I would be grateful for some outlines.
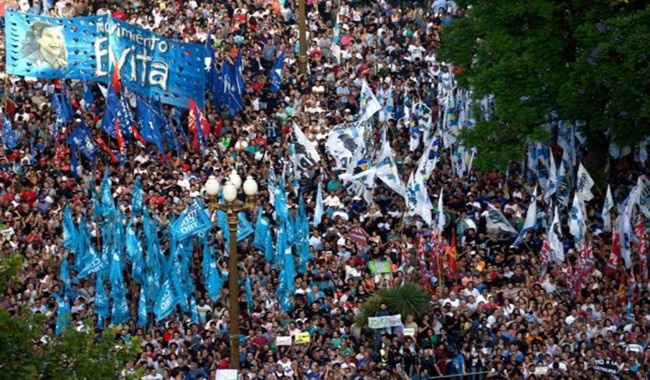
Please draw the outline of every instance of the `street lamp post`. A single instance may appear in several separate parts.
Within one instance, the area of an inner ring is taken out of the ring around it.
[[[299,32],[299,74],[306,74],[307,68],[307,51],[306,28],[306,0],[299,0],[298,10]]]
[[[229,291],[230,305],[229,309],[230,325],[230,362],[233,369],[239,369],[239,286],[238,280],[239,278],[238,263],[237,242],[237,229],[239,221],[238,213],[245,210],[253,211],[255,206],[256,196],[258,189],[258,183],[249,175],[243,185],[243,190],[246,196],[246,202],[237,201],[237,194],[239,189],[242,185],[242,179],[234,169],[230,175],[228,180],[222,189],[223,193],[224,203],[217,203],[216,197],[220,189],[219,181],[214,176],[210,176],[205,185],[205,189],[210,201],[210,211],[220,210],[226,212],[230,244],[228,269],[229,273]]]

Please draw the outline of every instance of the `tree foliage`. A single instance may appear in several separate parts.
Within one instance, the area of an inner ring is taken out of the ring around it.
[[[407,282],[399,286],[380,289],[368,298],[360,307],[361,312],[355,319],[356,324],[363,327],[368,324],[368,318],[374,316],[380,308],[381,304],[385,303],[390,312],[396,314],[401,314],[403,318],[409,315],[413,315],[417,320],[431,308],[431,294],[421,288],[417,283]]]
[[[134,360],[138,347],[137,341],[126,343],[115,339],[116,331],[108,331],[96,336],[91,333],[70,328],[66,329],[60,337],[53,338],[46,335],[47,321],[43,316],[24,311],[15,317],[5,310],[0,310],[0,370],[7,379],[115,379],[128,362]]]
[[[647,49],[650,43],[650,8],[645,1],[569,0],[533,0],[522,2],[503,0],[467,0],[463,6],[469,6],[466,17],[458,19],[442,31],[443,44],[438,54],[444,60],[449,61],[463,70],[456,76],[461,85],[471,87],[475,98],[480,99],[488,95],[494,95],[495,118],[491,121],[480,121],[474,130],[467,131],[461,136],[468,146],[477,146],[482,160],[497,164],[500,155],[485,155],[497,146],[506,153],[500,156],[509,159],[517,152],[521,155],[523,142],[545,137],[544,124],[558,120],[585,121],[582,132],[587,139],[587,147],[596,150],[603,149],[609,139],[620,146],[633,144],[648,135],[650,124],[650,103],[646,95],[650,90],[650,54]]]
[[[46,379],[50,380],[67,379],[115,379],[128,362],[135,360],[139,347],[137,339],[129,342],[117,340],[117,330],[109,330],[96,335],[84,330],[79,331],[72,326],[68,328],[58,337],[53,337],[49,319],[41,314],[34,314],[28,310],[20,310],[15,314],[0,308],[0,373],[2,378],[19,380],[26,379]],[[23,260],[18,254],[0,260],[0,287],[3,293],[10,283],[15,281],[22,266]]]

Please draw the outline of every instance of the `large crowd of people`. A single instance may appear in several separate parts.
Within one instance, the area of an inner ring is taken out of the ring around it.
[[[233,60],[241,50],[244,64],[244,110],[233,117],[206,102],[205,114],[214,128],[203,151],[161,152],[131,144],[125,161],[115,165],[107,158],[74,174],[62,133],[55,141],[50,132],[55,117],[49,98],[62,87],[62,81],[6,76],[2,116],[11,119],[19,147],[0,151],[0,232],[3,258],[16,252],[26,259],[18,280],[2,296],[2,308],[18,313],[23,306],[51,318],[42,333],[52,335],[58,308],[54,295],[62,289],[58,270],[64,257],[62,216],[67,203],[76,219],[93,212],[87,190],[90,183],[99,184],[108,169],[116,204],[127,214],[135,179],[141,177],[146,205],[163,228],[195,198],[204,196],[203,184],[211,174],[221,179],[233,170],[257,178],[260,185],[259,203],[269,215],[273,213],[265,181],[270,169],[281,174],[289,162],[292,124],[296,123],[316,145],[322,159],[298,183],[310,216],[314,215],[317,184],[322,184],[325,214],[319,226],[309,226],[310,259],[305,274],[298,274],[290,312],[282,311],[277,294],[277,271],[247,239],[240,243],[241,268],[252,281],[253,306],[241,291],[240,375],[246,379],[347,379],[351,380],[463,378],[472,379],[563,379],[610,378],[645,379],[650,373],[650,300],[646,261],[640,259],[638,242],[632,248],[636,285],[629,286],[623,266],[611,268],[612,233],[604,228],[601,212],[604,196],[600,191],[586,206],[587,238],[593,251],[593,268],[577,287],[569,274],[579,255],[580,247],[574,247],[564,212],[560,237],[567,248],[566,263],[541,266],[548,202],[538,197],[539,225],[515,248],[513,235],[487,229],[485,211],[492,206],[502,209],[512,224],[521,228],[536,181],[525,168],[513,163],[507,170],[457,175],[450,153],[444,151],[426,185],[435,205],[442,188],[448,224],[442,234],[416,217],[406,215],[404,198],[385,186],[378,185],[370,202],[349,192],[334,169],[334,160],[324,149],[330,127],[352,119],[360,110],[360,92],[363,81],[389,105],[401,105],[406,97],[423,101],[432,111],[434,125],[447,96],[454,95],[453,67],[436,59],[441,30],[465,13],[452,1],[419,2],[307,0],[308,74],[299,74],[297,0],[184,1],[148,0],[108,3],[79,0],[59,0],[50,5],[49,14],[58,18],[111,13],[115,16],[173,39],[191,42],[214,41],[217,60]],[[140,337],[141,354],[119,372],[123,375],[144,371],[142,379],[208,379],[229,366],[228,286],[215,302],[206,295],[198,254],[193,267],[199,323],[192,322],[188,315],[176,314],[143,327],[136,327],[137,299],[129,298],[133,321],[122,326],[117,340]],[[380,288],[399,286],[408,280],[419,284],[433,295],[433,305],[423,317],[404,316],[404,329],[369,330],[354,323],[361,304]],[[95,280],[91,277],[73,282],[72,303],[73,328],[86,328],[100,334],[93,309]],[[392,117],[384,120],[402,179],[405,183],[423,151],[409,149],[409,133]],[[646,168],[622,157],[608,179],[616,202],[621,202]],[[81,83],[68,82],[75,111],[99,135],[103,104],[80,108],[83,97]],[[268,91],[269,71],[281,50],[287,50],[280,91]],[[441,246],[457,245],[456,267],[431,253],[430,244],[436,238]],[[41,14],[43,5],[37,0],[6,1],[6,8]],[[280,345],[276,338],[308,332],[311,339],[303,344]],[[391,271],[380,275],[368,267],[371,261],[388,261]],[[288,202],[297,208],[296,184],[287,181]],[[379,126],[367,137],[376,144],[380,138]],[[340,42],[333,47],[334,26],[340,29]],[[220,258],[218,266],[226,270],[226,259]],[[91,225],[93,238],[100,232]]]

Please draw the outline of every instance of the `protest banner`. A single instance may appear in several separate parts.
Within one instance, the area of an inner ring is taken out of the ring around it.
[[[237,370],[233,369],[219,369],[218,371],[217,369],[215,376],[215,380],[239,380],[239,375]]]
[[[368,318],[368,328],[373,329],[378,329],[389,328],[402,325],[401,317],[400,313],[396,315],[393,315],[376,317],[372,317]]]
[[[185,43],[165,38],[150,31],[107,16],[59,18],[7,11],[5,24],[7,73],[16,75],[40,78],[60,78],[107,82],[111,77],[113,65],[118,64],[123,85],[129,89],[166,104],[187,108],[190,97],[203,109],[204,99],[205,63],[205,47],[200,44]]]
[[[608,359],[596,359],[594,363],[594,370],[614,375],[618,373],[618,365],[617,361]]]
[[[391,273],[390,262],[386,261],[382,261],[375,260],[368,262],[368,267],[369,269],[373,275]]]
[[[291,336],[279,336],[277,337],[276,338],[276,346],[291,346],[292,344],[292,340]]]
[[[294,343],[297,344],[309,344],[310,342],[310,333],[308,332],[300,332],[295,335],[295,338]]]

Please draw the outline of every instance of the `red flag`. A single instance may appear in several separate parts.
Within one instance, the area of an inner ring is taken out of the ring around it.
[[[455,279],[457,272],[457,257],[456,236],[453,232],[452,239],[450,245],[447,250],[448,265],[450,272],[450,276]]]
[[[604,272],[605,276],[610,277],[614,275],[618,271],[620,252],[620,236],[617,228],[614,228],[613,231],[612,241],[611,252],[607,261],[605,270]]]
[[[113,70],[112,76],[112,80],[111,82],[115,92],[120,94],[121,90],[121,87],[119,70],[119,66],[115,63]]]
[[[543,238],[542,247],[540,253],[540,264],[543,272],[545,272],[548,263],[549,255],[549,246],[548,239],[546,235],[544,235]]]
[[[147,144],[146,143],[146,140],[143,139],[138,130],[135,124],[132,124],[132,130],[133,136],[144,148]]]
[[[118,158],[115,155],[108,147],[101,136],[102,135],[97,135],[96,139],[99,147],[109,155],[113,163],[115,163],[119,162]]]
[[[205,117],[202,112],[198,107],[196,103],[193,99],[189,99],[189,106],[188,127],[191,133],[199,133],[202,137],[202,139],[207,139],[210,135],[211,131],[211,127],[208,121]],[[197,129],[200,128],[200,130]]]
[[[115,126],[116,138],[120,154],[125,154],[124,145],[124,141],[119,124],[117,120],[115,118],[114,122]]]
[[[200,116],[197,121],[197,113],[200,112],[194,100],[190,98],[189,103],[188,128],[189,132],[193,135],[192,147],[195,151],[200,149],[199,132],[198,128],[201,128],[197,125],[200,121]]]

